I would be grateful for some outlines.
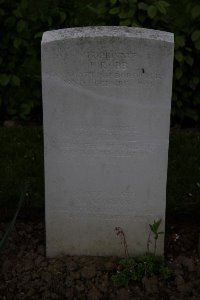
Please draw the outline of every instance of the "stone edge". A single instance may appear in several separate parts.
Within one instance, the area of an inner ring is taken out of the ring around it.
[[[130,27],[122,26],[98,26],[96,27],[86,27],[66,28],[57,30],[49,31],[44,32],[42,38],[42,44],[61,40],[79,38],[85,38],[106,37],[121,37],[134,38],[138,38],[164,41],[162,42],[174,43],[174,34],[169,32],[143,28]]]

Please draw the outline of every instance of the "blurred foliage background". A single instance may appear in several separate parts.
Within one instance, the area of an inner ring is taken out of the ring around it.
[[[1,30],[0,39],[0,119],[2,123],[5,119],[24,120],[35,120],[41,124],[42,118],[41,76],[40,63],[40,44],[43,31],[67,27],[103,25],[119,25],[143,27],[175,32],[175,50],[171,125],[181,127],[197,127],[200,120],[200,74],[199,70],[200,62],[200,0],[157,0],[100,0],[41,0],[0,0],[0,26]]]

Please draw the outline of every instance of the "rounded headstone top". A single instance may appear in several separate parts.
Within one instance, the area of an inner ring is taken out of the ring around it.
[[[46,43],[61,40],[77,38],[84,38],[107,37],[116,37],[137,38],[155,40],[160,40],[165,42],[174,43],[174,37],[173,33],[168,32],[149,29],[132,27],[120,26],[99,26],[97,27],[85,27],[67,28],[56,30],[44,32],[42,39],[42,43]]]

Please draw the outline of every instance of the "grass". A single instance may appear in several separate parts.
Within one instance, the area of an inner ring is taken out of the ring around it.
[[[0,207],[15,207],[19,199],[19,194],[25,183],[29,183],[28,202],[28,208],[34,209],[35,208],[44,209],[44,189],[43,144],[42,128],[4,128],[0,127]],[[193,130],[171,130],[170,138],[169,157],[168,175],[167,196],[167,213],[176,213],[184,214],[188,213],[200,215],[200,132]]]
[[[20,192],[24,187],[27,182],[29,189],[26,203],[32,208],[42,208],[44,204],[44,194],[43,147],[43,142],[42,129],[36,128],[10,128],[6,129],[1,127],[0,130],[0,198],[0,207],[6,206],[11,208],[16,205],[19,200]]]
[[[200,215],[200,131],[194,130],[172,130],[170,137],[169,157],[168,172],[167,197],[167,212],[173,213],[186,214],[196,214]]]

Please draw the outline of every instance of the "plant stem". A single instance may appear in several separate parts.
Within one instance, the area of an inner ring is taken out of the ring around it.
[[[154,239],[154,257],[156,255],[157,243],[157,239],[155,237]]]
[[[147,242],[147,254],[149,254],[150,250],[151,236],[151,231],[150,229],[149,234]]]

